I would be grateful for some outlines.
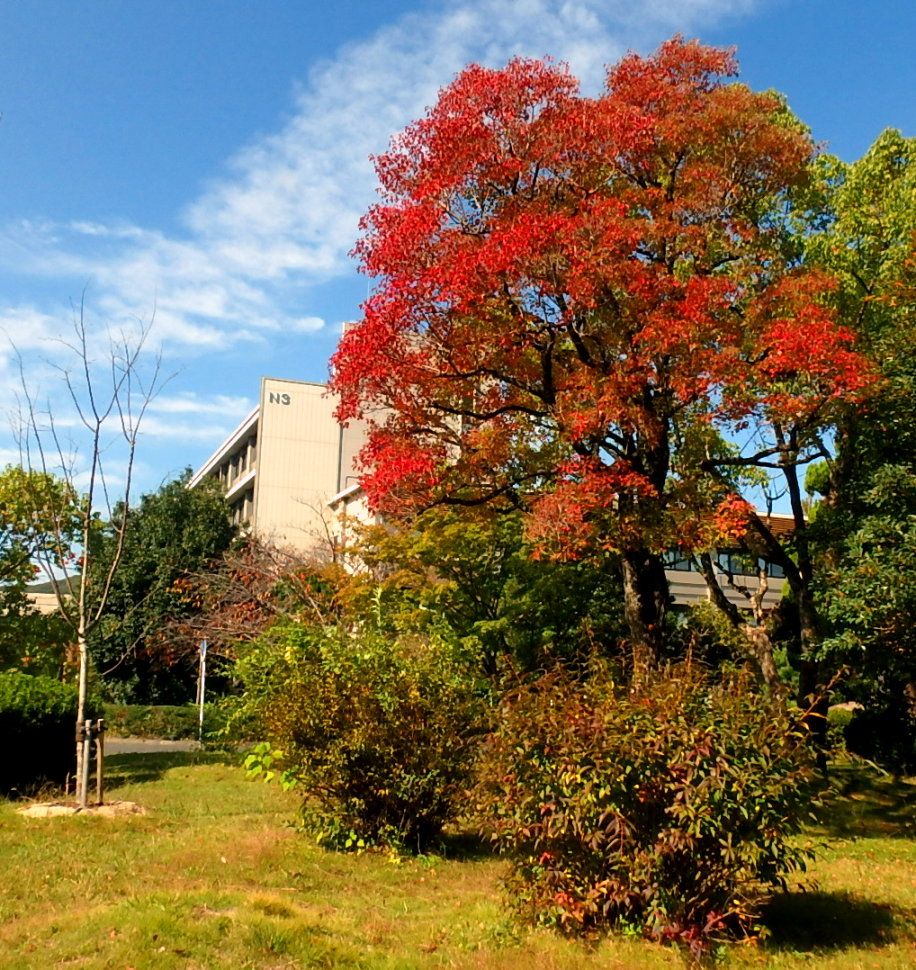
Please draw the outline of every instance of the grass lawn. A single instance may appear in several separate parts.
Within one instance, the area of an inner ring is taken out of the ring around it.
[[[272,970],[306,967],[413,968],[655,968],[684,966],[680,954],[649,942],[613,938],[591,946],[515,926],[501,905],[500,862],[472,849],[455,846],[449,858],[433,857],[394,862],[378,855],[348,856],[324,852],[289,826],[297,800],[274,787],[247,780],[235,764],[211,754],[111,757],[112,797],[139,802],[149,811],[145,816],[26,819],[16,813],[16,804],[0,801],[0,968],[157,968],[218,968]],[[767,917],[773,936],[761,947],[734,946],[721,955],[721,967],[912,968],[916,964],[916,787],[841,770],[834,776],[841,792],[825,815],[830,823],[810,833],[825,845],[811,874],[818,888],[775,900]]]

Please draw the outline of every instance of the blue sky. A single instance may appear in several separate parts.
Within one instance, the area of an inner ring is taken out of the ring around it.
[[[174,375],[147,415],[138,468],[140,489],[151,490],[189,465],[198,465],[255,403],[261,374],[322,381],[343,321],[356,318],[367,288],[349,257],[359,216],[374,199],[374,179],[368,157],[435,99],[436,91],[470,60],[499,65],[516,53],[566,59],[589,90],[597,90],[606,65],[629,49],[647,52],[675,32],[738,48],[743,80],[755,87],[780,89],[820,142],[849,161],[861,155],[882,129],[891,125],[916,136],[916,2],[909,0],[506,0],[287,2],[276,0],[0,0],[0,115],[0,332],[0,464],[18,459],[4,416],[15,407],[17,364],[8,342],[19,348],[32,390],[52,405],[64,430],[72,426],[53,365],[63,360],[59,342],[85,289],[87,317],[98,332],[156,314],[151,340],[162,349],[165,373]]]

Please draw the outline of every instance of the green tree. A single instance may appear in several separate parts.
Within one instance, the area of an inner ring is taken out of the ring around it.
[[[611,556],[589,561],[557,561],[533,558],[531,544],[525,539],[522,513],[493,513],[491,509],[430,509],[402,527],[371,527],[363,533],[358,555],[370,572],[352,579],[343,593],[355,599],[356,612],[367,609],[380,590],[385,600],[386,614],[399,632],[424,629],[443,623],[481,658],[485,673],[494,674],[503,658],[525,669],[534,669],[553,660],[583,658],[597,643],[607,650],[625,637],[619,559]]]
[[[828,157],[820,161],[823,229],[807,239],[806,258],[827,268],[839,280],[835,300],[844,323],[856,331],[860,344],[882,376],[866,409],[846,412],[838,427],[836,461],[814,468],[808,480],[809,489],[822,494],[813,525],[821,572],[820,595],[829,628],[823,651],[835,667],[845,663],[854,673],[845,690],[865,705],[874,744],[867,752],[906,767],[914,764],[913,740],[916,729],[916,581],[916,403],[916,141],[888,129],[861,159],[848,166]]]
[[[28,594],[28,585],[34,581],[39,570],[35,560],[39,558],[60,569],[72,559],[72,545],[78,534],[78,497],[66,481],[46,473],[8,466],[0,474],[0,668],[20,668],[28,672],[59,674],[68,633],[59,616],[39,614]]]
[[[138,507],[131,512],[131,527],[124,537],[120,565],[112,580],[105,611],[90,638],[90,652],[108,693],[118,699],[139,702],[181,702],[193,696],[193,666],[188,662],[198,644],[173,642],[169,636],[167,623],[193,609],[183,591],[176,588],[176,582],[189,573],[204,568],[229,547],[235,534],[227,506],[218,488],[205,484],[192,490],[188,488],[189,469],[182,476],[162,486],[157,492],[143,496]],[[120,509],[115,509],[114,526],[101,530],[90,569],[99,579],[106,575],[118,543]]]

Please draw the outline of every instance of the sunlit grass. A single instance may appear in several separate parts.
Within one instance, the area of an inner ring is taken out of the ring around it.
[[[611,938],[588,945],[516,926],[507,914],[499,888],[503,864],[468,843],[454,844],[447,855],[397,861],[378,855],[348,856],[324,852],[290,826],[298,802],[294,796],[246,779],[238,767],[217,755],[173,755],[111,758],[115,797],[143,804],[149,814],[111,819],[83,817],[24,819],[10,802],[0,804],[0,968],[234,968],[358,967],[363,968],[647,968],[683,966],[680,954],[645,941]],[[908,968],[916,964],[916,852],[912,839],[916,788],[846,770],[836,774],[841,793],[810,836],[825,845],[812,873],[817,889],[774,900],[768,915],[772,936],[763,946],[735,946],[720,955],[720,966]]]

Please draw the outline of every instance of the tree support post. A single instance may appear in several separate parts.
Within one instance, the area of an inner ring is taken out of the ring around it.
[[[105,724],[104,719],[98,719],[95,726],[96,756],[96,785],[97,801],[100,806],[104,803],[104,740]]]
[[[199,732],[198,740],[202,744],[204,727],[205,701],[206,671],[207,641],[204,638],[200,643],[199,652],[200,665],[199,669],[198,692],[199,718]]]
[[[92,722],[88,719],[84,722],[82,744],[82,756],[81,773],[79,777],[79,789],[78,794],[79,808],[83,809],[87,808],[90,763],[92,727]]]

